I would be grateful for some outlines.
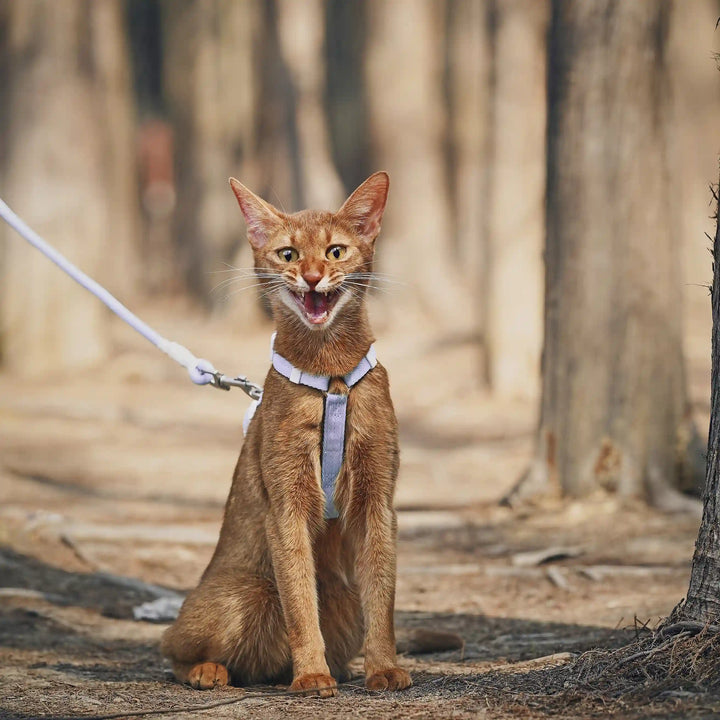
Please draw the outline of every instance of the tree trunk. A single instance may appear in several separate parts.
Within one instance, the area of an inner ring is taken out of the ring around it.
[[[380,268],[405,283],[392,289],[395,302],[388,304],[388,314],[397,313],[397,322],[406,324],[413,311],[442,324],[445,330],[467,332],[472,325],[469,295],[454,258],[450,197],[447,188],[446,150],[448,123],[443,86],[444,77],[443,42],[446,15],[444,2],[419,2],[415,0],[370,0],[366,5],[368,12],[368,42],[366,64],[370,129],[375,151],[375,168],[388,170],[390,177],[390,200],[383,224],[383,237],[378,247]]]
[[[543,283],[542,258],[544,224],[546,103],[545,82],[546,75],[548,3],[543,0],[498,0],[493,3],[493,32],[492,87],[489,111],[490,152],[486,160],[489,179],[487,186],[487,271],[484,289],[485,368],[487,383],[494,392],[504,396],[537,397],[540,383],[540,356],[542,344],[542,309]]]
[[[59,3],[30,0],[21,3],[5,2],[0,8],[1,53],[0,82],[2,89],[2,195],[29,224],[89,274],[123,294],[131,288],[135,270],[133,241],[138,217],[134,192],[134,157],[132,141],[132,111],[121,3],[113,1],[93,3],[71,0]],[[0,233],[3,260],[0,269],[0,348],[4,364],[15,373],[40,374],[91,365],[103,359],[107,348],[106,309],[3,224]]]
[[[177,211],[175,215],[175,234],[185,278],[190,289],[206,303],[226,298],[227,291],[212,299],[209,292],[218,282],[215,272],[224,268],[223,262],[234,262],[238,251],[246,248],[236,204],[228,185],[229,176],[239,176],[252,187],[256,172],[254,166],[258,132],[256,110],[258,95],[255,48],[262,21],[260,5],[254,0],[239,2],[232,0],[166,0],[163,5],[163,22],[166,45],[164,60],[164,86],[171,121],[174,125],[177,168]],[[241,253],[240,262],[251,265],[249,251]]]
[[[360,185],[374,170],[368,130],[367,105],[364,77],[364,64],[367,30],[366,8],[363,3],[344,0],[326,0],[325,7],[326,11],[325,68],[326,74],[325,95],[328,117],[328,128],[334,161],[347,194]]]
[[[492,153],[490,141],[491,73],[491,13],[486,4],[471,0],[454,0],[448,4],[448,26],[446,42],[450,127],[449,152],[453,231],[456,255],[461,272],[468,285],[474,317],[473,323],[483,348],[487,340],[485,324],[488,280],[488,193],[490,177],[488,161]]]
[[[714,227],[708,212],[707,187],[709,179],[714,177],[717,169],[717,156],[707,150],[718,150],[718,105],[720,98],[720,73],[710,54],[720,52],[720,32],[715,28],[720,12],[720,2],[716,0],[674,0],[669,40],[668,59],[673,101],[673,148],[677,161],[674,188],[679,206],[682,210],[680,219],[683,242],[684,316],[685,354],[689,377],[694,377],[693,368],[705,367],[707,352],[707,339],[711,333],[711,317],[707,311],[707,293],[703,284],[709,283],[707,243],[702,240],[705,235],[713,236]]]
[[[294,87],[296,100],[295,108],[303,207],[331,210],[338,210],[345,198],[345,193],[330,154],[329,133],[323,99],[323,90],[325,82],[324,51],[325,35],[325,19],[322,0],[309,0],[299,3],[295,0],[278,0],[278,35],[282,54],[288,69]]]
[[[720,268],[718,262],[720,255],[720,208],[717,203],[720,186],[716,190],[716,229],[713,247],[713,280],[711,293],[712,319],[711,412],[708,445],[702,520],[696,544],[689,587],[686,599],[673,612],[670,620],[686,619],[704,623],[718,623],[720,619]]]
[[[645,499],[665,509],[686,509],[694,503],[676,491],[682,477],[698,467],[688,461],[694,432],[687,403],[681,340],[681,277],[666,138],[667,82],[664,58],[669,8],[668,2],[619,3],[609,0],[586,3],[559,0],[553,1],[550,37],[545,324],[541,410],[536,461],[517,489],[521,494],[551,489],[578,498],[602,490]]]

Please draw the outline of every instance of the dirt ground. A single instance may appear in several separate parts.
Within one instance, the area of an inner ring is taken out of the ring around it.
[[[698,518],[664,515],[602,497],[590,503],[547,503],[531,511],[502,508],[497,503],[525,467],[531,454],[536,402],[492,400],[476,389],[477,357],[471,337],[433,339],[419,332],[415,342],[395,342],[388,328],[379,328],[378,354],[389,369],[401,427],[402,467],[398,490],[399,530],[397,624],[401,641],[415,627],[451,630],[464,638],[464,649],[424,655],[406,654],[401,662],[412,671],[415,686],[400,694],[372,694],[364,691],[361,678],[341,687],[338,698],[324,700],[276,695],[276,688],[231,688],[201,693],[175,684],[157,648],[165,624],[133,620],[133,608],[161,597],[175,597],[195,584],[214,547],[234,463],[242,441],[241,420],[248,401],[240,391],[226,393],[190,385],[181,369],[114,324],[115,352],[106,367],[76,376],[28,382],[0,374],[0,718],[91,717],[162,710],[160,717],[287,718],[375,717],[380,718],[707,717],[720,715],[720,696],[704,688],[674,689],[648,697],[620,695],[612,699],[573,685],[572,673],[582,653],[593,648],[617,648],[633,640],[666,616],[686,591]],[[226,318],[171,320],[183,314],[154,308],[145,315],[171,338],[184,342],[228,372],[243,372],[261,383],[267,368],[268,326],[234,336]],[[690,364],[694,411],[703,435],[706,431],[709,392],[708,363],[703,349]],[[200,706],[228,702],[203,711]]]

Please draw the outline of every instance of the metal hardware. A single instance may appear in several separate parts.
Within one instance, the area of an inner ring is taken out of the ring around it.
[[[233,387],[238,387],[243,390],[246,394],[254,400],[260,400],[263,391],[261,387],[251,382],[244,376],[237,376],[233,378],[229,377],[218,371],[212,374],[212,379],[211,384],[215,387],[222,390],[228,391]]]

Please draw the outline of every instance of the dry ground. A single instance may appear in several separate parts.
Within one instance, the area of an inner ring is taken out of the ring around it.
[[[410,691],[394,695],[368,694],[357,681],[342,688],[338,698],[327,700],[267,695],[269,688],[229,689],[200,693],[175,684],[157,650],[162,624],[133,621],[133,608],[148,600],[193,586],[211,554],[241,437],[241,418],[247,404],[245,395],[192,387],[180,370],[116,326],[116,354],[107,367],[75,377],[26,382],[0,374],[0,718],[82,717],[163,709],[163,717],[264,718],[411,717],[415,718],[600,717],[700,717],[720,714],[720,696],[700,686],[610,698],[573,684],[577,657],[589,648],[616,648],[636,638],[638,622],[652,625],[669,612],[686,590],[698,519],[665,516],[602,498],[587,504],[550,504],[525,513],[499,507],[497,501],[522,471],[531,452],[535,402],[494,402],[475,389],[476,356],[467,338],[394,342],[389,332],[380,333],[378,354],[389,368],[402,429],[403,467],[397,495],[400,522],[397,621],[401,634],[414,627],[453,630],[465,639],[465,650],[404,657],[416,683]],[[186,342],[227,371],[242,371],[261,382],[267,367],[267,327],[233,339],[225,320],[169,322],[170,315],[158,311],[149,317],[170,337]],[[691,365],[700,424],[707,411],[707,362]],[[182,714],[179,709],[238,698],[240,702]]]

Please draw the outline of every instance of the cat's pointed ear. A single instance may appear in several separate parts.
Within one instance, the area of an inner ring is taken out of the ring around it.
[[[355,190],[345,202],[336,215],[351,226],[366,242],[373,242],[380,232],[381,222],[387,199],[389,184],[389,177],[386,172],[382,171],[373,174]]]
[[[278,230],[282,224],[282,220],[279,216],[278,211],[271,205],[257,196],[234,178],[230,178],[229,182],[239,204],[247,225],[248,240],[255,249],[259,249],[263,247],[272,233]]]

